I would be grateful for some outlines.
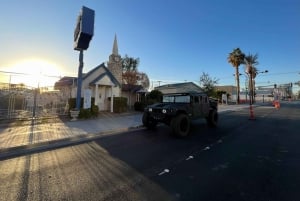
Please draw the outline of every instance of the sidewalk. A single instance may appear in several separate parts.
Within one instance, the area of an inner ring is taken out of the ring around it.
[[[129,129],[138,128],[142,125],[142,113],[138,112],[118,114],[105,112],[100,114],[98,118],[83,120],[72,121],[68,120],[62,120],[58,118],[45,120],[42,122],[37,123],[37,119],[31,122],[27,122],[23,125],[19,126],[18,125],[3,127],[0,128],[0,158],[8,158],[12,156],[9,152],[20,152],[20,150],[39,150],[46,146],[57,147],[78,143],[81,141],[87,141],[97,137],[128,131]]]
[[[142,127],[142,112],[135,112],[118,114],[114,113],[105,112],[100,114],[97,118],[93,119],[72,121],[68,120],[62,120],[57,118],[37,123],[37,119],[20,126],[16,125],[13,126],[9,125],[0,128],[0,159],[12,157],[14,153],[19,153],[23,150],[40,150],[48,146],[54,148],[78,143],[80,142],[89,141],[101,136],[109,135],[127,131],[131,129],[137,129]],[[250,105],[246,105],[219,105],[219,113],[233,111],[248,107]]]

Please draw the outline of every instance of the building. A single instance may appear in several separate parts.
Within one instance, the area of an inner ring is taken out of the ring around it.
[[[236,98],[237,94],[236,96],[237,91],[237,87],[235,86],[229,85],[226,85],[222,86],[216,86],[216,90],[219,91],[225,91],[228,95],[229,93],[229,101],[236,101]]]
[[[255,90],[255,101],[262,102],[269,102],[273,100],[274,98],[274,88],[265,88],[257,87]],[[226,86],[216,86],[216,89],[220,91],[225,91],[228,95],[229,93],[229,101],[234,102],[236,101],[236,91],[237,87],[235,86],[228,85]],[[241,103],[246,102],[248,102],[250,98],[249,97],[249,89],[247,88],[245,89],[240,91],[240,99]],[[283,94],[281,90],[279,94]]]
[[[149,82],[150,84],[147,74],[138,72],[136,74],[137,78],[137,82],[136,85],[131,85],[125,82],[127,81],[123,80],[122,85],[122,97],[126,97],[128,102],[128,105],[131,109],[135,102],[141,102],[143,96],[145,97],[147,93],[148,95]]]
[[[122,59],[118,52],[118,48],[117,37],[115,36],[113,44],[112,53],[109,57],[109,61],[107,62],[107,66],[103,63],[97,66],[87,73],[83,74],[82,83],[81,95],[84,99],[84,94],[90,94],[91,97],[95,99],[95,105],[97,105],[100,111],[113,111],[113,97],[127,97],[127,104],[129,107],[133,106],[136,101],[140,101],[142,96],[143,96],[148,92],[149,82],[148,76],[144,73],[137,72],[137,85],[127,85],[122,78],[123,69],[122,68]],[[55,88],[61,91],[66,97],[71,98],[75,98],[77,95],[77,77],[62,77],[59,81],[55,83]]]
[[[171,93],[176,93],[193,92],[203,92],[199,86],[192,82],[183,82],[185,83],[168,84],[159,86],[154,88],[155,90],[159,90],[160,91],[164,94]]]

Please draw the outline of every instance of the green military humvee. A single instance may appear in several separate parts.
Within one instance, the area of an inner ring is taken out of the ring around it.
[[[190,131],[190,127],[191,120],[202,118],[206,118],[207,124],[211,127],[216,127],[218,122],[218,102],[215,100],[208,97],[206,93],[192,92],[186,93],[176,93],[164,94],[161,103],[157,103],[148,106],[144,109],[144,113],[142,119],[143,125],[149,129],[155,128],[158,123],[164,123],[172,128],[172,132],[177,136],[184,137],[188,135]]]

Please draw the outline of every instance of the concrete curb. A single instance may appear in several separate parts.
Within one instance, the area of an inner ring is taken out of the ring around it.
[[[79,135],[72,137],[64,138],[56,140],[41,142],[28,145],[24,145],[8,148],[0,149],[0,161],[5,160],[16,157],[23,156],[30,154],[42,152],[64,147],[81,144],[87,142],[88,142],[104,137],[112,135],[116,135],[122,133],[132,131],[136,131],[146,129],[141,125],[139,126],[131,127],[112,130],[100,132],[95,134],[85,134]]]

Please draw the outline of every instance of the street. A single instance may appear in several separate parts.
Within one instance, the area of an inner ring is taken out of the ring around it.
[[[120,200],[125,201],[138,200],[183,200],[187,201],[198,200],[245,200],[249,201],[278,200],[299,200],[300,196],[299,188],[300,182],[300,150],[298,145],[300,141],[300,102],[284,102],[278,110],[270,105],[261,106],[254,108],[255,120],[249,120],[249,108],[225,112],[220,114],[218,128],[208,128],[204,119],[193,122],[191,135],[183,139],[171,136],[171,129],[164,125],[158,126],[155,131],[147,130],[141,130],[126,132],[116,135],[102,137],[90,142],[49,151],[32,154],[0,161],[0,200]]]

